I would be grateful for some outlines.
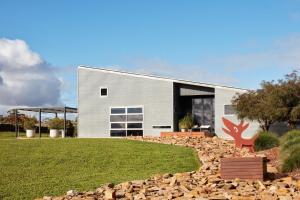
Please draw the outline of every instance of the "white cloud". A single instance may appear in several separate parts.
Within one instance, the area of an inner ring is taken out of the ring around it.
[[[29,67],[40,64],[43,62],[39,55],[36,53],[31,51],[26,43],[22,40],[11,40],[3,38],[1,39],[0,40],[0,57],[1,65],[9,66],[11,69]]]
[[[31,50],[24,40],[13,40],[2,38],[4,39],[0,39],[0,104],[2,108],[6,106],[33,106],[56,105],[61,104],[60,98],[61,94],[61,81],[55,76],[54,69],[47,63],[36,53]]]

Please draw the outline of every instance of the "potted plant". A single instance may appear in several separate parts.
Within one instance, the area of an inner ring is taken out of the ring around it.
[[[37,122],[36,118],[32,117],[33,118],[29,118],[24,121],[24,129],[26,129],[26,137],[31,138],[35,136],[35,125]]]
[[[192,129],[194,123],[193,118],[191,114],[187,113],[179,122],[179,127],[181,130],[181,132],[186,132],[187,130],[191,130],[191,127]]]
[[[63,128],[63,120],[58,118],[52,118],[54,119],[50,119],[48,122],[48,126],[50,130],[50,136],[51,138],[55,138],[59,136],[59,130]]]
[[[185,119],[183,118],[179,120],[179,128],[181,131],[182,132],[186,132],[187,128],[185,121]]]

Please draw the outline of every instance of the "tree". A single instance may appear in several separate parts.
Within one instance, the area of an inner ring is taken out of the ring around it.
[[[253,91],[249,91],[245,93],[236,95],[233,99],[232,102],[236,110],[239,119],[248,119],[252,121],[258,121],[263,131],[268,131],[271,124],[275,122],[288,122],[290,128],[294,128],[296,123],[300,118],[300,78],[297,71],[295,71],[290,74],[286,75],[284,79],[279,79],[277,82],[273,81],[263,81],[261,84],[261,89]]]
[[[245,93],[239,94],[234,97],[232,101],[232,103],[236,111],[238,118],[242,120],[247,119],[251,121],[257,120],[260,125],[261,129],[265,131],[268,131],[271,124],[275,122],[276,117],[276,113],[272,107],[273,101],[268,93],[273,92],[270,88],[267,92],[267,90],[263,89],[255,91],[249,91]]]
[[[0,123],[7,124],[15,125],[16,122],[15,113],[12,113],[8,114],[8,115],[1,118]],[[30,118],[30,117],[24,114],[18,114],[18,125],[24,126],[24,122],[29,118]]]
[[[300,118],[300,78],[297,71],[293,71],[292,73],[285,76],[285,79],[282,79],[278,80],[278,84],[277,85],[278,91],[274,98],[275,100],[276,98],[276,103],[275,108],[281,113],[278,117],[277,121],[288,122],[288,124],[291,129],[294,128],[297,122]]]

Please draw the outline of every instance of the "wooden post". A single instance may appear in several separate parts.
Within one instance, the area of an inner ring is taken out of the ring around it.
[[[66,137],[66,107],[64,107],[64,133]]]
[[[16,138],[18,138],[18,126],[17,128],[18,120],[18,116],[17,109],[15,109],[15,130]]]
[[[41,139],[41,109],[39,109],[39,136]]]

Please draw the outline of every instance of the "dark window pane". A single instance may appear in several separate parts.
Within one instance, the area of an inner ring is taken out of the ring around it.
[[[101,92],[100,90],[101,96],[107,96],[107,88],[101,88]]]
[[[111,130],[110,133],[111,136],[114,137],[125,137],[126,135],[126,131],[124,130]]]
[[[127,136],[143,136],[143,130],[127,130]]]
[[[111,114],[121,114],[125,113],[125,108],[111,108]]]
[[[142,108],[127,108],[127,112],[130,113],[142,113],[143,112]]]
[[[111,115],[110,118],[110,122],[125,122],[126,120],[126,115]]]
[[[142,128],[142,123],[128,123],[127,126],[127,128]]]
[[[111,123],[111,128],[115,128],[116,129],[121,128],[125,128],[125,123]]]
[[[143,115],[127,115],[127,121],[143,121]]]
[[[234,107],[231,105],[224,105],[224,114],[227,115],[234,115],[235,113]]]

